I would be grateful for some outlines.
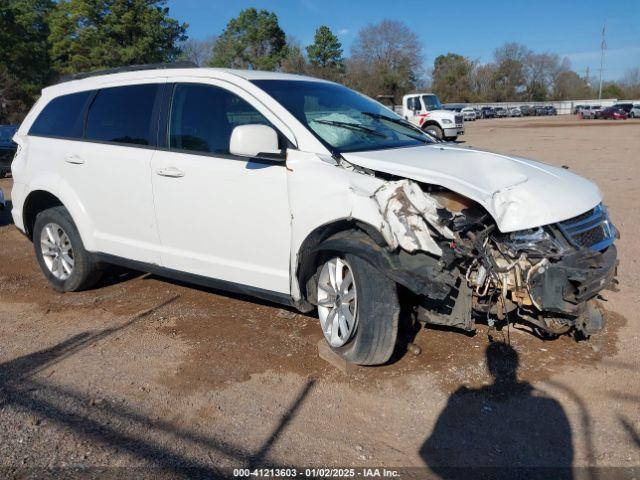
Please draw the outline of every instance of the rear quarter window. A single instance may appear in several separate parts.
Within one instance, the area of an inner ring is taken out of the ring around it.
[[[82,92],[60,96],[53,99],[45,106],[32,125],[29,131],[29,135],[69,138],[82,138],[83,114],[85,104],[92,92],[86,91]]]

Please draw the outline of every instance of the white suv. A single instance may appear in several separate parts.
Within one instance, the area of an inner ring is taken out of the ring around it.
[[[119,264],[204,285],[246,293],[309,311],[316,308],[326,340],[337,354],[358,364],[381,364],[390,358],[396,342],[402,294],[403,304],[424,321],[472,330],[476,321],[521,321],[550,336],[574,329],[587,336],[602,328],[602,319],[590,300],[613,280],[616,268],[615,229],[609,220],[596,185],[567,171],[540,163],[441,143],[373,100],[337,84],[312,78],[268,72],[212,69],[163,68],[89,76],[46,88],[14,137],[19,149],[13,163],[12,215],[16,226],[33,241],[38,262],[48,280],[60,291],[75,291],[95,285],[105,264]]]

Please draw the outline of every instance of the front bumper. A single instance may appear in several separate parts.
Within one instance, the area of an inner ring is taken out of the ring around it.
[[[583,313],[587,301],[591,299],[611,284],[617,272],[618,260],[616,246],[612,245],[602,252],[595,252],[585,249],[581,249],[557,262],[549,264],[545,269],[538,272],[529,281],[529,291],[536,305],[544,311],[574,315],[579,315]]]
[[[464,127],[461,125],[449,128],[445,128],[444,131],[444,136],[447,137],[456,137],[464,134]]]

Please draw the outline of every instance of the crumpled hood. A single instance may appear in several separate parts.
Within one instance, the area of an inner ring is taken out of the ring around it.
[[[518,157],[512,157],[484,151],[445,145],[436,144],[416,147],[364,152],[344,153],[344,158],[351,163],[366,168],[426,183],[444,187],[478,202],[491,214],[502,232],[516,231],[554,223],[574,217],[596,206],[602,199],[601,193],[595,184],[564,169]]]

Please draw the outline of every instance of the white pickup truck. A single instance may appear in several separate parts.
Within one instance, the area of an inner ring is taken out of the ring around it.
[[[407,120],[416,125],[429,134],[440,139],[455,141],[459,136],[464,134],[463,116],[456,112],[449,111],[444,109],[437,95],[430,93],[412,93],[404,96],[402,106],[402,116]]]

